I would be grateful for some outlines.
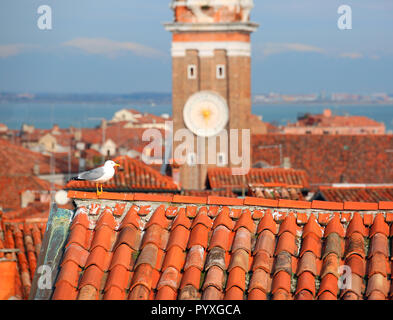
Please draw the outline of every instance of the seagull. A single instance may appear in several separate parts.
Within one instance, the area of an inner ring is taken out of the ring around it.
[[[103,193],[102,184],[108,181],[114,176],[115,172],[114,166],[115,167],[120,167],[120,165],[111,160],[107,160],[103,166],[87,171],[81,173],[76,177],[71,180],[78,180],[95,182],[96,184],[96,188],[97,196],[101,195]],[[98,185],[100,185],[100,189],[99,191]]]

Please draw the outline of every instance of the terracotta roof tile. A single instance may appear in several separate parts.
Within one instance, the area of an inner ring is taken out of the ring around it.
[[[113,160],[121,165],[122,171],[117,171],[114,177],[103,185],[103,189],[120,192],[128,191],[149,190],[147,191],[160,190],[169,190],[176,191],[180,189],[173,181],[171,177],[161,175],[161,174],[144,163],[140,160],[131,158],[127,156],[122,156],[112,159]],[[67,190],[80,190],[95,191],[95,184],[91,182],[70,180],[65,187]],[[147,195],[140,195],[144,197],[143,200],[148,201]],[[169,199],[166,195],[165,198],[160,200],[164,201]]]
[[[92,197],[78,199],[79,207],[91,208],[91,202],[100,205],[101,209],[95,213],[80,211],[70,229],[64,254],[54,292],[53,299],[154,299],[284,299],[288,300],[321,299],[388,299],[391,282],[391,255],[389,244],[387,215],[382,211],[366,212],[374,217],[365,226],[362,210],[336,210],[301,208],[276,208],[254,205],[220,205],[201,203],[171,203],[156,201],[117,200],[110,208],[103,200]],[[21,238],[21,229],[15,230],[15,236],[9,237],[11,230],[5,233],[5,239],[24,249],[18,256],[21,269],[26,270],[37,261],[26,251],[35,249],[33,233],[37,236],[37,231],[32,228]],[[343,264],[352,268],[352,288],[338,288],[340,271]],[[126,206],[123,215],[114,215],[116,203],[128,203],[132,206]],[[319,224],[319,215],[327,213],[326,224]],[[152,214],[142,216],[138,214],[143,206]],[[254,215],[260,214],[259,220],[253,219]]]

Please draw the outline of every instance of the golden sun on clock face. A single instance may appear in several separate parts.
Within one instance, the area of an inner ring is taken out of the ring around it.
[[[229,115],[227,104],[225,100],[219,94],[208,91],[201,91],[191,96],[186,103],[183,112],[183,116],[186,127],[192,132],[198,136],[205,137],[211,137],[216,135],[224,129],[228,123]]]

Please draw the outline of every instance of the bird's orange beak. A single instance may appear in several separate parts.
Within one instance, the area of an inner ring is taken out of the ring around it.
[[[120,164],[115,163],[115,167],[120,167]]]

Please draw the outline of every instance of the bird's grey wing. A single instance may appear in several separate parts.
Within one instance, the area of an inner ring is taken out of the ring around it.
[[[99,167],[88,171],[83,172],[78,175],[78,179],[81,179],[91,181],[101,178],[104,174],[104,169],[103,167]]]

